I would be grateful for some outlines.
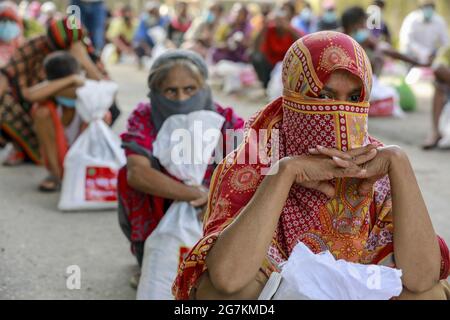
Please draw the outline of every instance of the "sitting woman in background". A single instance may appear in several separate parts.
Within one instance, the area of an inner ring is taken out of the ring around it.
[[[236,3],[231,10],[230,15],[230,20],[218,27],[215,37],[213,46],[215,47],[212,58],[214,62],[218,62],[222,60],[226,60],[234,62],[249,62],[249,54],[248,50],[250,45],[252,34],[252,28],[249,19],[249,13],[247,8],[243,4]]]
[[[370,63],[362,47],[350,37],[341,33],[328,31],[315,33],[303,37],[295,43],[287,53],[283,63],[283,95],[260,111],[246,126],[258,135],[264,134],[264,139],[244,137],[244,143],[218,166],[214,175],[204,223],[204,236],[185,259],[173,287],[175,298],[183,299],[257,299],[272,272],[279,269],[281,263],[287,260],[299,241],[316,254],[328,250],[338,259],[364,264],[378,264],[401,269],[404,289],[399,298],[450,298],[450,293],[446,279],[449,274],[449,251],[443,239],[437,236],[408,158],[404,151],[395,146],[384,146],[369,135],[367,122],[372,78]],[[247,161],[256,147],[259,151],[257,164]],[[271,129],[278,129],[278,139],[271,143]],[[258,146],[252,146],[251,141],[263,141]],[[272,155],[278,153],[278,157],[271,161]]]
[[[9,1],[5,1],[0,4],[0,67],[3,67],[8,61],[18,47],[20,46],[24,39],[23,34],[23,23],[21,18],[19,15],[17,5]]]
[[[127,130],[122,136],[123,145],[127,158],[127,165],[119,173],[118,185],[119,199],[119,220],[123,231],[131,243],[131,248],[141,266],[145,240],[156,227],[172,201],[188,201],[197,208],[206,204],[210,178],[214,169],[214,165],[210,165],[205,176],[202,186],[188,186],[169,176],[152,155],[152,145],[164,121],[172,115],[181,114],[187,114],[194,111],[205,110],[214,110],[226,119],[222,129],[225,141],[229,140],[225,135],[226,129],[239,129],[243,127],[243,120],[237,116],[231,108],[224,108],[213,102],[210,89],[206,82],[208,75],[207,67],[201,56],[193,52],[182,50],[172,50],[160,56],[152,66],[148,80],[150,101],[138,105],[129,118]]]
[[[69,148],[74,142],[86,125],[82,120],[75,108],[77,95],[75,90],[84,85],[85,79],[81,72],[81,68],[78,62],[70,53],[63,51],[58,51],[51,54],[45,59],[44,64],[47,80],[35,86],[30,88],[30,93],[38,96],[45,102],[35,104],[32,111],[35,132],[39,142],[41,154],[49,172],[49,176],[45,180],[40,186],[40,190],[46,192],[56,191],[60,189],[63,172],[63,165],[65,156]],[[109,122],[109,113],[105,122]],[[55,88],[62,88],[56,92]]]
[[[14,143],[14,149],[6,161],[5,165],[16,165],[22,163],[27,159],[39,164],[41,160],[37,138],[33,129],[33,122],[30,113],[35,102],[43,103],[43,97],[40,91],[32,90],[34,86],[47,81],[44,66],[44,61],[47,56],[55,51],[62,50],[70,52],[77,60],[86,72],[86,77],[95,80],[107,79],[107,75],[87,37],[77,21],[71,21],[66,18],[52,21],[45,35],[39,36],[26,41],[9,60],[6,66],[0,69],[0,123],[2,132],[6,138]],[[114,103],[110,109],[114,121],[120,113]],[[50,96],[66,87],[67,83],[61,82],[59,86],[54,87]]]

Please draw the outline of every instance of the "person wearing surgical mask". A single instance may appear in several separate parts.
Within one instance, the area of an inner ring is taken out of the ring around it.
[[[439,48],[450,45],[450,41],[448,33],[448,25],[444,18],[436,12],[436,4],[434,0],[419,0],[419,8],[407,15],[402,24],[400,31],[400,49],[402,52],[411,56],[423,63],[432,60],[436,54]]]
[[[162,17],[160,13],[160,6],[159,2],[155,1],[148,1],[145,6],[145,12],[140,16],[140,20],[133,39],[133,44],[136,54],[139,59],[139,64],[141,68],[143,66],[142,61],[144,57],[151,57],[153,48],[156,44],[150,33],[151,29],[159,27],[166,30],[169,23],[168,17]]]
[[[47,56],[44,62],[44,67],[47,80],[31,88],[30,91],[39,91],[41,95],[46,95],[50,98],[47,101],[38,103],[33,107],[32,115],[34,123],[34,129],[40,145],[41,153],[48,171],[48,175],[39,186],[39,190],[43,192],[54,192],[60,189],[63,172],[63,164],[65,156],[69,148],[81,133],[87,126],[82,120],[76,109],[77,101],[77,89],[84,86],[86,80],[79,63],[73,55],[65,51],[57,51]],[[112,115],[108,112],[104,119],[106,123],[110,124]],[[56,86],[60,89],[55,91]]]
[[[192,26],[189,28],[184,37],[185,41],[180,48],[196,51],[206,59],[213,44],[214,35],[219,25],[224,21],[222,21],[224,10],[224,6],[218,2],[210,5],[204,14],[193,21]]]
[[[331,30],[337,30],[340,26],[339,20],[336,11],[336,6],[334,1],[332,0],[325,0],[322,6],[323,10],[324,10],[322,15],[319,19],[317,27],[318,31]]]
[[[353,6],[344,11],[341,19],[343,32],[350,36],[364,48],[372,65],[373,72],[375,76],[379,76],[381,72],[384,62],[386,56],[406,62],[414,66],[427,66],[429,62],[422,63],[413,57],[401,53],[396,50],[388,43],[375,38],[367,27],[367,15],[365,10],[361,7],[357,6]]]
[[[292,24],[296,29],[300,30],[305,34],[314,33],[317,29],[317,17],[315,16],[311,6],[308,2],[306,2],[300,14],[293,18],[292,23]]]
[[[23,25],[22,20],[19,16],[17,6],[13,3],[9,1],[5,1],[0,4],[0,67],[4,66],[16,49],[20,46],[23,41]]]

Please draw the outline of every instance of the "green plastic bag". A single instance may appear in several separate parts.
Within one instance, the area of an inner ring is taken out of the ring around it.
[[[392,77],[388,78],[383,78],[382,81],[384,84],[388,84],[394,87],[398,93],[400,98],[400,106],[403,110],[408,112],[415,111],[417,107],[417,103],[415,95],[411,88],[405,81],[405,77]]]

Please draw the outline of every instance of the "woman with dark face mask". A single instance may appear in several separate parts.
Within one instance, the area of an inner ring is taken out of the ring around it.
[[[208,74],[207,67],[202,58],[194,52],[182,50],[172,50],[160,56],[152,66],[148,80],[150,101],[139,104],[130,117],[128,121],[127,131],[121,136],[127,159],[127,165],[120,171],[118,183],[119,197],[119,220],[123,231],[131,243],[132,252],[136,257],[140,266],[142,262],[144,245],[146,239],[156,227],[162,217],[172,201],[187,201],[196,207],[201,207],[206,204],[209,181],[215,166],[210,164],[205,175],[202,186],[188,186],[170,176],[152,155],[153,143],[165,120],[174,114],[185,114],[201,110],[212,110],[223,116],[225,120],[222,130],[223,135],[226,129],[241,129],[244,121],[236,115],[231,108],[224,108],[213,102],[210,89],[206,82]]]

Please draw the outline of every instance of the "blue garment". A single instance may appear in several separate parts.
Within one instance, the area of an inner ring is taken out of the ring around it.
[[[297,29],[302,31],[306,34],[309,34],[317,31],[317,24],[315,20],[316,19],[312,19],[308,21],[307,21],[300,16],[299,14],[298,16],[294,17],[292,21],[292,26]]]
[[[81,21],[88,31],[90,35],[93,44],[97,52],[100,53],[104,46],[105,42],[105,27],[106,23],[107,13],[106,7],[103,0],[96,1],[92,2],[88,2],[81,0],[71,0],[71,4],[79,7],[81,11]]]
[[[134,36],[134,41],[137,45],[138,44],[143,41],[149,45],[151,48],[155,45],[154,41],[148,33],[148,30],[152,28],[152,27],[159,26],[165,28],[166,28],[169,22],[169,20],[168,19],[164,17],[160,17],[159,22],[151,26],[148,23],[148,14],[143,14],[140,18],[139,24]]]

